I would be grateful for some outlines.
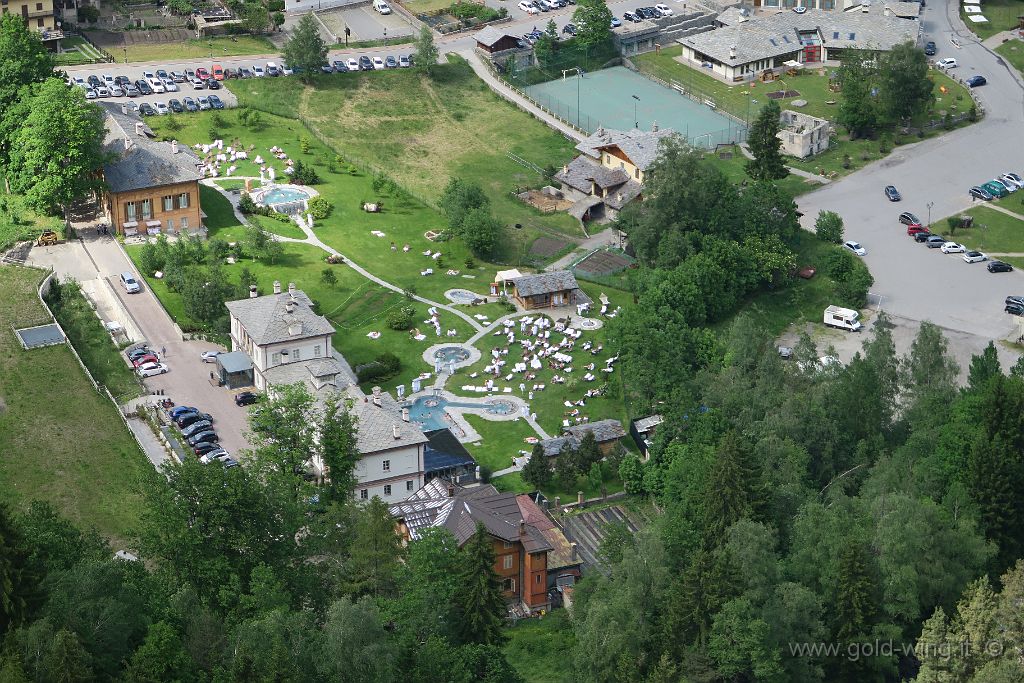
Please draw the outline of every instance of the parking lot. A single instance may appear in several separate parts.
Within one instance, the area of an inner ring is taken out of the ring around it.
[[[339,8],[318,12],[319,17],[333,34],[338,37],[339,42],[344,41],[346,26],[351,30],[350,41],[376,40],[408,37],[414,35],[414,27],[397,11],[387,15],[382,15],[373,10],[369,3],[360,6]]]
[[[174,84],[177,90],[168,92],[132,97],[125,96],[117,97],[97,97],[93,102],[106,102],[125,103],[134,109],[146,104],[155,108],[158,103],[165,105],[172,99],[182,102],[188,97],[193,100],[215,94],[223,103],[226,109],[237,106],[237,99],[227,86],[227,82],[222,82],[220,89],[212,90],[206,87],[198,88],[187,82]],[[103,81],[106,75],[113,78],[124,77],[133,83],[144,79],[143,69],[122,65],[105,64],[95,66],[87,72],[76,72],[69,74],[72,78],[88,79],[92,75]],[[154,71],[151,67],[144,71]]]

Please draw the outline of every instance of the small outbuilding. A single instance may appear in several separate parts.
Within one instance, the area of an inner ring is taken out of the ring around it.
[[[216,358],[216,365],[220,385],[225,386],[230,389],[253,386],[254,382],[252,361],[244,351],[235,351],[219,354]]]
[[[601,454],[605,456],[611,453],[622,438],[627,434],[619,420],[611,419],[606,419],[598,421],[571,426],[563,429],[563,432],[581,442],[587,434],[593,434]]]
[[[483,29],[474,35],[474,39],[478,49],[489,54],[493,54],[508,50],[517,49],[519,46],[519,40],[516,36],[493,27],[489,26]]]
[[[513,298],[523,309],[527,310],[573,306],[591,301],[581,290],[573,274],[569,271],[553,271],[515,278],[512,282],[514,289]]]
[[[663,416],[656,414],[632,420],[630,427],[630,433],[634,441],[646,459],[648,456],[650,447],[653,445],[653,440],[657,427],[663,423]]]

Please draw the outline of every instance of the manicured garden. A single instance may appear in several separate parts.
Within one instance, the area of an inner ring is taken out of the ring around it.
[[[749,179],[745,169],[747,159],[737,146],[719,148],[715,151],[706,153],[705,160],[709,163],[719,168],[731,182],[740,183]],[[818,188],[822,184],[791,173],[785,178],[775,183],[795,197]],[[727,156],[731,154],[731,158],[723,158],[719,155]]]
[[[0,253],[5,251],[19,241],[35,240],[43,230],[53,230],[63,236],[63,222],[57,218],[39,215],[26,206],[22,197],[15,194],[0,194]]]
[[[60,345],[24,351],[10,328],[49,323],[49,318],[37,298],[36,289],[45,274],[35,269],[0,266],[0,325],[6,331],[0,335],[0,451],[0,497],[20,508],[35,499],[45,500],[83,529],[94,527],[121,548],[127,542],[140,518],[141,500],[139,483],[143,477],[157,476],[108,399],[95,391],[68,347]]]
[[[1014,39],[1004,42],[995,48],[995,51],[1014,67],[1020,75],[1024,75],[1024,40]],[[1024,14],[1024,6],[1019,10]]]
[[[980,38],[985,39],[998,33],[1015,29],[1019,24],[1018,17],[1024,14],[1024,7],[1019,0],[987,0],[979,6],[982,10],[981,14],[989,21],[981,23],[975,23],[969,20],[968,15],[963,9],[965,5],[961,4],[960,14],[966,26]]]

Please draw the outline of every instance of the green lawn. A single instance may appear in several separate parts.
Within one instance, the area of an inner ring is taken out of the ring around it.
[[[571,654],[575,644],[573,627],[567,611],[560,608],[541,618],[521,620],[514,626],[506,628],[504,632],[507,639],[504,646],[506,658],[518,672],[524,681],[531,683],[569,683],[574,680],[572,669]]]
[[[1017,253],[1024,252],[1024,221],[982,205],[963,212],[974,217],[973,228],[959,230],[949,238],[962,243],[971,249],[979,250],[988,254]]]
[[[998,53],[1017,70],[1018,74],[1024,75],[1024,41],[1018,39],[1014,39],[1003,43],[994,49]],[[1024,6],[1022,6],[1021,13],[1024,14]]]
[[[830,91],[828,75],[822,75],[823,70],[804,70],[797,76],[787,76],[770,83],[753,82],[729,85],[675,60],[681,53],[682,47],[678,46],[644,54],[631,58],[640,70],[668,82],[676,82],[688,91],[713,100],[718,107],[743,120],[752,120],[769,99],[766,93],[784,90],[796,90],[800,95],[786,100],[776,100],[784,110],[792,99],[803,99],[808,103],[798,111],[835,122],[842,94]],[[811,172],[824,175],[844,175],[885,156],[879,149],[877,141],[864,140],[850,141],[846,135],[833,136],[829,150],[806,160],[788,159],[790,165]],[[969,109],[972,102],[966,88],[941,72],[933,71],[929,74],[935,85],[935,112],[950,111],[954,114]],[[850,169],[843,168],[844,158],[850,156]],[[919,138],[909,138],[895,142],[903,143],[914,142]],[[806,186],[797,186],[795,194],[808,190]],[[940,134],[942,130],[935,130],[928,136]]]
[[[985,23],[977,24],[969,20],[962,4],[960,12],[966,26],[982,39],[984,39],[1001,32],[1015,29],[1019,24],[1018,17],[1024,13],[1024,4],[1019,0],[986,0],[981,6],[983,16],[989,20]]]
[[[181,59],[209,58],[214,63],[223,57],[231,56],[277,54],[280,50],[264,37],[239,35],[230,37],[216,37],[168,43],[138,43],[127,46],[127,54],[121,46],[106,48],[118,62],[124,62],[126,55],[128,62],[150,62]]]
[[[728,148],[719,148],[718,153],[731,153],[733,158],[723,159],[716,153],[708,152],[704,158],[707,162],[718,167],[727,177],[731,182],[740,183],[749,179],[745,169],[746,159],[738,147],[734,146]],[[820,183],[808,180],[795,174],[791,174],[785,178],[775,183],[795,197],[820,187]]]
[[[404,7],[415,15],[426,14],[432,14],[447,9],[453,4],[451,0],[403,0],[401,3]]]
[[[143,478],[157,476],[107,398],[96,393],[67,346],[59,345],[24,352],[10,328],[49,323],[49,319],[37,298],[36,289],[43,275],[40,271],[0,265],[0,328],[0,422],[0,496],[19,508],[34,499],[47,500],[82,529],[95,527],[118,547],[124,547],[138,521],[142,504],[139,483]]]
[[[4,252],[16,242],[36,239],[42,231],[47,229],[56,231],[59,235],[63,235],[63,222],[58,218],[39,215],[27,207],[22,197],[14,194],[0,194],[0,252]]]
[[[240,80],[231,86],[241,102],[293,118],[297,112],[308,119],[342,156],[382,169],[415,196],[434,203],[451,176],[479,182],[489,195],[495,215],[508,225],[521,224],[525,229],[510,231],[502,256],[504,261],[519,262],[538,233],[582,237],[577,221],[566,214],[543,214],[510,195],[517,188],[542,184],[542,175],[510,158],[509,153],[541,168],[557,168],[574,156],[572,143],[494,94],[461,59],[438,67],[432,80],[408,70],[333,75],[314,79],[314,86],[306,86],[296,78]],[[288,122],[298,134],[303,128],[292,120]]]

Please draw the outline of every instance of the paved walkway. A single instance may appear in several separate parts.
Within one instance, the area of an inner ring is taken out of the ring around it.
[[[1003,31],[988,38],[981,42],[983,46],[991,50],[993,50],[1004,42],[1008,40],[1022,37],[1017,31]]]
[[[495,76],[493,72],[485,66],[479,55],[473,50],[462,50],[457,53],[468,62],[478,76],[497,94],[526,112],[537,118],[567,137],[577,142],[584,140],[588,136],[562,121],[537,106],[532,102],[515,91]]]
[[[160,440],[153,432],[149,424],[141,418],[134,417],[130,417],[126,419],[129,427],[143,447],[143,449],[147,457],[159,472],[161,467],[168,459],[168,454],[163,444]]]
[[[553,262],[546,267],[545,271],[553,271],[562,270],[572,265],[579,257],[578,253],[581,249],[588,253],[593,250],[603,246],[611,246],[617,244],[616,230],[610,227],[587,238],[578,244],[576,248],[571,252]]]
[[[987,207],[1000,212],[1018,219],[1024,222],[1024,215],[1015,212],[993,203],[988,204],[982,204]]]

